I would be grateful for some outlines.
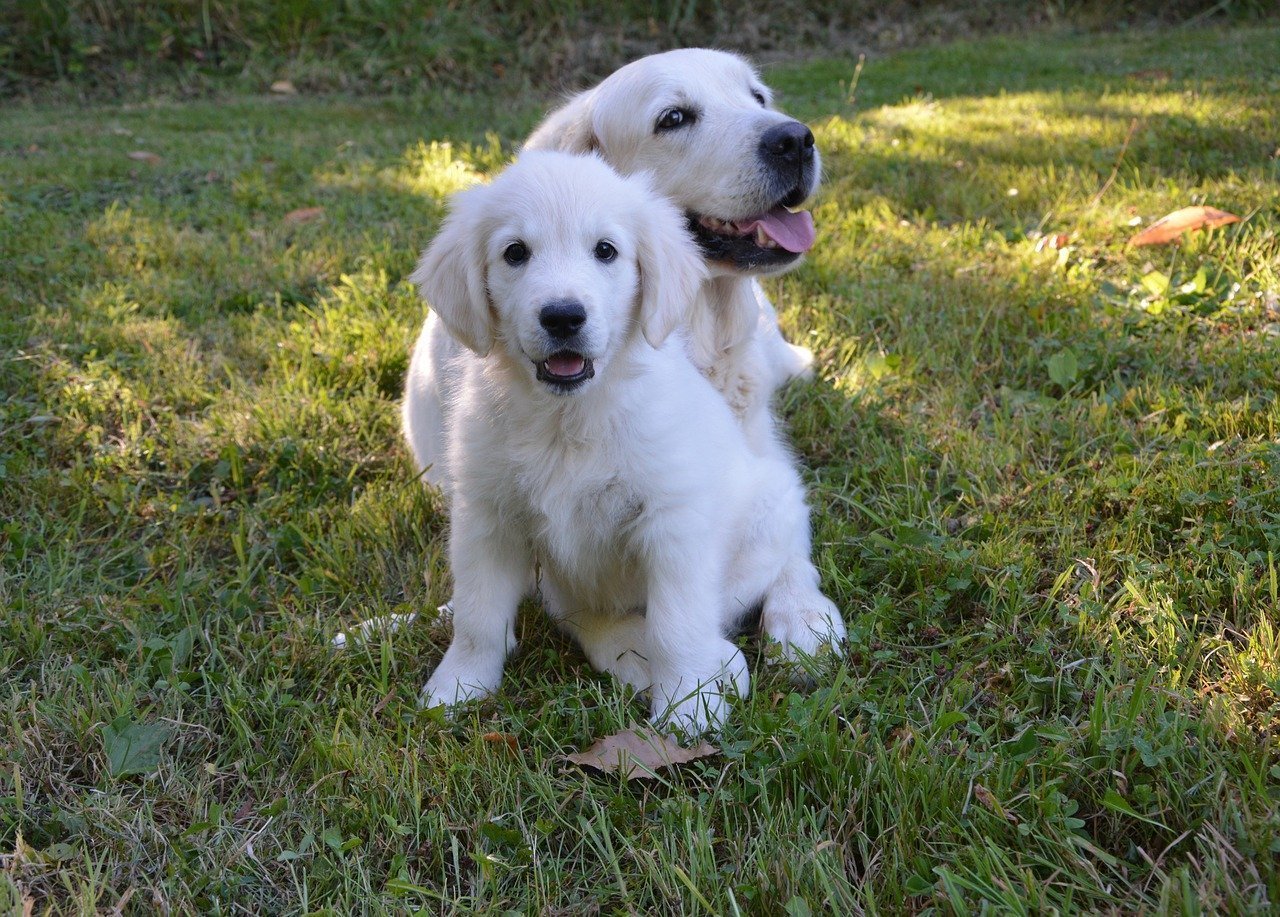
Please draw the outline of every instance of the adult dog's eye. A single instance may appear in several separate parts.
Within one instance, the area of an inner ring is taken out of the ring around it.
[[[673,108],[665,111],[661,114],[655,126],[655,132],[662,132],[669,131],[692,124],[696,118],[695,114],[690,110],[681,108]]]
[[[504,249],[503,258],[509,265],[516,266],[522,264],[528,260],[530,255],[528,248],[523,242],[517,241],[511,243]]]
[[[594,255],[596,259],[604,263],[612,262],[617,256],[617,251],[614,245],[607,240],[599,240],[594,249]]]
[[[763,93],[758,90],[752,90],[752,94],[757,103],[763,107],[767,105],[767,101]]]

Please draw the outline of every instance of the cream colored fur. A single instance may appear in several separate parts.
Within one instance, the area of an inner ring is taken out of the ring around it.
[[[514,645],[513,619],[536,562],[546,611],[581,644],[592,664],[651,694],[653,718],[690,734],[718,728],[727,714],[728,696],[748,689],[746,662],[728,637],[746,613],[764,603],[764,627],[786,646],[808,652],[843,636],[843,623],[831,602],[804,607],[791,594],[799,587],[816,587],[816,572],[792,566],[810,547],[802,485],[790,461],[753,450],[728,404],[690,360],[684,319],[706,272],[676,210],[641,180],[620,178],[598,158],[529,152],[490,185],[462,193],[413,276],[445,331],[469,349],[454,348],[433,371],[445,436],[436,474],[449,498],[454,640],[424,689],[424,704],[455,704],[497,689],[505,657]],[[567,394],[536,378],[535,367],[562,346],[538,322],[544,304],[570,300],[583,304],[587,318],[573,346],[594,363],[595,376]],[[528,247],[528,261],[512,266],[502,255],[514,239]],[[592,249],[603,238],[617,248],[617,259],[603,264]]]

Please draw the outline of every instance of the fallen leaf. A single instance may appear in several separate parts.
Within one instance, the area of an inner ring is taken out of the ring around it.
[[[254,808],[255,804],[252,796],[247,796],[233,816],[233,822],[238,823],[247,819],[254,814]]]
[[[128,158],[135,161],[144,162],[153,165],[158,164],[163,161],[161,156],[149,151],[138,150],[127,153]]]
[[[292,82],[288,80],[279,80],[272,83],[270,87],[270,92],[282,95],[297,95],[298,91]]]
[[[1016,823],[1018,819],[1014,813],[1006,811],[992,792],[981,784],[974,784],[973,790],[974,795],[983,806],[998,816],[1012,823]]]
[[[286,214],[283,219],[286,224],[295,225],[313,221],[324,215],[324,207],[308,207],[293,210]]]
[[[1186,232],[1206,228],[1211,229],[1241,221],[1239,216],[1207,206],[1194,206],[1177,210],[1165,216],[1129,239],[1128,246],[1139,246],[1164,244],[1174,240]]]
[[[371,712],[372,717],[377,717],[395,696],[395,690],[393,689],[385,694],[381,700],[377,703]]]
[[[482,736],[483,741],[488,744],[498,746],[504,746],[513,752],[517,750],[518,746],[516,736],[498,732],[489,732]]]
[[[673,738],[644,729],[631,729],[599,740],[583,752],[565,756],[569,761],[607,773],[621,773],[625,779],[654,778],[659,768],[675,766],[719,753],[719,749],[704,741],[689,749],[681,747]]]

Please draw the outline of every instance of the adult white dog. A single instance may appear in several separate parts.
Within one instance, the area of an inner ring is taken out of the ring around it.
[[[720,392],[738,418],[753,451],[789,469],[793,461],[776,428],[769,398],[785,379],[807,372],[813,356],[781,339],[773,309],[753,278],[792,267],[815,239],[811,216],[788,210],[804,201],[817,185],[821,165],[808,128],[771,108],[771,92],[745,60],[722,52],[688,49],[650,56],[622,68],[596,87],[576,96],[547,118],[529,139],[525,150],[552,149],[576,153],[594,152],[622,174],[647,173],[655,194],[652,207],[665,198],[680,210],[701,251],[708,271],[684,317],[683,341],[693,362]],[[459,344],[434,316],[429,316],[414,351],[406,382],[402,424],[419,470],[428,482],[445,487],[448,394],[457,388]],[[838,609],[821,593],[806,522],[791,541],[792,552],[764,596],[762,627],[791,656],[797,650],[810,654],[845,637]],[[790,503],[759,523],[787,528],[808,515],[802,488],[786,490]]]
[[[593,665],[651,693],[653,717],[690,734],[716,728],[725,720],[728,693],[746,693],[749,679],[743,655],[726,637],[745,613],[759,605],[793,553],[809,543],[801,482],[790,462],[756,453],[724,399],[689,360],[684,321],[706,273],[681,214],[641,180],[621,178],[598,158],[533,151],[488,184],[462,193],[412,277],[453,339],[465,346],[446,365],[447,445],[439,473],[449,494],[454,640],[423,690],[427,705],[457,703],[495,691],[514,638],[513,621],[536,561],[547,612],[580,643]]]

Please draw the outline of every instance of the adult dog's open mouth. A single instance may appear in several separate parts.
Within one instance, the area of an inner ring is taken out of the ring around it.
[[[738,219],[730,220],[688,212],[688,224],[707,260],[729,263],[740,270],[756,270],[782,267],[794,261],[814,245],[816,232],[812,215],[807,211],[793,211],[780,203],[766,212]]]
[[[574,351],[564,350],[553,354],[543,361],[535,364],[537,379],[550,385],[559,393],[568,393],[594,376],[594,368],[592,360]]]

